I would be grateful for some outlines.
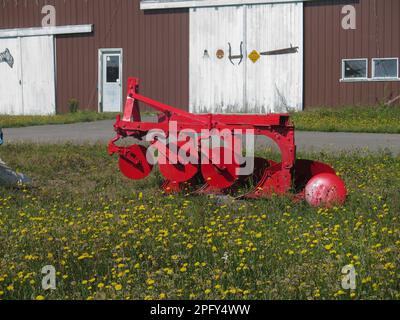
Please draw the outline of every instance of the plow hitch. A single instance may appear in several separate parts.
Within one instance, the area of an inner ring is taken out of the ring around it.
[[[118,154],[120,171],[128,178],[138,180],[146,178],[156,165],[165,180],[161,187],[166,193],[179,192],[198,194],[228,194],[240,199],[248,199],[269,198],[274,195],[290,195],[294,201],[306,200],[312,207],[342,205],[346,201],[347,191],[344,182],[329,165],[314,161],[296,159],[296,149],[293,125],[288,114],[251,115],[247,114],[193,114],[159,102],[139,94],[139,78],[129,78],[127,97],[123,116],[118,116],[114,128],[117,135],[109,144],[109,154]],[[255,143],[257,137],[266,137],[276,144],[281,154],[281,160],[278,162],[254,156],[254,150],[258,149]],[[158,119],[141,119],[139,103],[158,111]],[[138,142],[128,146],[118,146],[118,141],[133,137]]]

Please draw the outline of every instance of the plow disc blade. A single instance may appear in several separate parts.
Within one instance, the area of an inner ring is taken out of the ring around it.
[[[178,182],[184,182],[189,180],[195,176],[198,171],[198,170],[197,166],[189,163],[190,164],[170,164],[166,163],[168,164],[159,164],[159,168],[162,175],[167,179],[171,181]]]
[[[319,162],[307,160],[297,160],[295,166],[295,189],[310,205],[315,207],[324,206],[329,207],[336,204],[343,204],[345,201],[347,196],[347,192],[345,184],[343,180],[337,176],[335,171],[333,168],[326,164]]]
[[[225,189],[232,186],[238,178],[237,171],[236,171],[240,166],[236,162],[235,157],[233,151],[227,148],[220,147],[210,150],[210,163],[206,163],[201,165],[201,171],[204,179],[209,186],[219,189]]]
[[[271,167],[277,164],[277,163],[271,160],[266,159],[258,157],[253,158],[254,164],[254,169],[253,174],[245,177],[241,177],[235,184],[231,189],[235,192],[241,189],[245,190],[244,194],[235,196],[236,199],[242,199],[256,197],[257,191],[261,190],[260,189],[260,183],[262,180],[266,171]]]
[[[269,165],[264,171],[257,185],[248,193],[241,198],[251,199],[266,198],[270,197],[272,194],[276,194],[280,193],[279,186],[279,173],[281,169],[281,163],[276,163],[272,161],[268,161]]]
[[[190,155],[188,149],[184,146],[188,147],[185,142],[178,142],[175,146],[175,151],[171,150],[172,145],[168,145],[166,159],[165,163],[159,163],[159,169],[161,174],[168,180],[172,182],[177,182],[177,183],[189,181],[191,179],[197,174],[198,170],[198,165],[183,160],[179,155],[180,152],[185,152],[187,156]]]
[[[147,161],[146,156],[147,149],[143,146],[139,145],[133,145],[126,149],[125,153],[120,155],[119,160],[119,166],[120,170],[124,175],[130,179],[136,180],[140,180],[145,178],[151,173],[153,166]]]

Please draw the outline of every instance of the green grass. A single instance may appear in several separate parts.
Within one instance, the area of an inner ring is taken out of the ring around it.
[[[400,106],[394,106],[390,107],[382,106],[375,106],[371,107],[346,107],[335,109],[326,108],[314,109],[291,114],[297,130],[306,131],[341,132],[358,132],[381,133],[400,133]],[[50,124],[64,124],[80,122],[86,122],[102,120],[115,119],[116,113],[101,113],[85,111],[74,113],[51,116],[8,116],[0,115],[0,127],[6,128],[32,126]],[[143,115],[155,115],[155,112],[143,112]]]
[[[220,202],[217,197],[173,195],[162,195],[157,186],[161,181],[156,169],[148,179],[134,182],[124,178],[118,171],[116,158],[108,157],[105,146],[41,145],[22,144],[0,147],[0,157],[33,179],[35,188],[18,190],[0,188],[0,299],[173,299],[400,299],[400,293],[400,216],[400,158],[385,154],[351,155],[303,154],[302,157],[326,162],[332,165],[346,181],[350,195],[344,207],[328,209],[314,209],[302,202],[294,203],[285,198],[274,198],[270,200]],[[52,264],[57,270],[57,289],[49,293],[41,289],[41,267]],[[341,267],[353,263],[357,272],[357,289],[351,292],[341,289]]]
[[[67,124],[81,122],[90,122],[102,120],[108,120],[116,118],[117,113],[101,113],[90,111],[78,111],[80,112],[73,113],[43,116],[18,116],[0,115],[0,128],[9,128],[22,127],[43,125],[54,124]]]
[[[308,131],[341,132],[358,132],[381,133],[400,133],[400,106],[374,106],[372,107],[345,107],[336,109],[322,108],[296,113],[292,113],[292,117],[294,121],[297,130]]]

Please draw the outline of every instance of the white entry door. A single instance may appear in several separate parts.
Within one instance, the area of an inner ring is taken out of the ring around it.
[[[105,112],[120,112],[122,109],[122,49],[100,49],[100,67],[99,71],[100,79],[100,94],[99,98],[100,106],[100,111]]]
[[[302,110],[303,104],[303,6],[302,2],[284,3],[198,8],[190,8],[190,111],[196,113],[252,113],[259,114],[285,112],[292,110]],[[261,55],[254,63],[248,56],[254,51],[262,53],[290,48],[291,46],[298,47],[297,52],[285,53],[270,55]]]
[[[0,114],[15,115],[46,115],[56,113],[55,98],[55,78],[54,45],[53,36],[33,36],[31,37],[0,38],[0,62],[0,76],[2,80],[0,87]],[[7,57],[12,60],[13,64],[7,63]]]

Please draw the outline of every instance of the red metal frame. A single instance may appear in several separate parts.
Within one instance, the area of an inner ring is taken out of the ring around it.
[[[115,143],[120,137],[130,136],[141,139],[149,130],[158,129],[168,132],[169,128],[169,121],[176,121],[178,124],[178,133],[184,129],[191,129],[198,133],[205,129],[233,130],[238,129],[253,129],[256,135],[265,136],[274,141],[280,149],[281,153],[282,162],[276,165],[267,173],[269,176],[263,178],[264,182],[258,189],[259,196],[275,193],[282,194],[288,192],[292,185],[293,172],[296,156],[296,149],[294,135],[294,127],[289,120],[289,114],[249,115],[235,115],[209,114],[195,115],[190,113],[159,102],[146,97],[139,94],[139,79],[135,78],[129,78],[128,85],[127,99],[124,111],[123,118],[118,117],[114,127],[117,133],[117,137],[110,142],[109,147],[110,154],[116,153],[123,154],[126,152],[126,148],[116,146]],[[152,123],[142,122],[140,115],[139,102],[143,103],[161,112],[158,123]]]
[[[128,78],[127,98],[122,119],[119,115],[114,126],[117,136],[109,142],[109,155],[116,153],[120,156],[119,163],[120,169],[123,174],[132,179],[142,179],[151,173],[152,164],[147,163],[147,150],[144,146],[134,145],[127,147],[122,147],[115,145],[120,138],[131,137],[142,140],[150,130],[161,130],[168,135],[172,134],[170,130],[171,121],[175,121],[177,125],[177,135],[183,131],[190,130],[200,134],[199,141],[202,147],[202,142],[210,137],[202,135],[205,128],[211,131],[215,129],[231,132],[234,144],[238,141],[235,136],[236,130],[251,130],[252,134],[267,137],[276,143],[281,153],[281,163],[276,163],[270,160],[254,157],[255,169],[251,176],[239,177],[235,174],[231,163],[216,163],[212,159],[211,164],[197,164],[197,174],[193,177],[193,164],[186,165],[181,163],[175,164],[159,164],[161,173],[168,177],[161,187],[167,192],[173,192],[186,191],[200,179],[202,184],[196,191],[197,194],[211,193],[216,194],[222,194],[240,189],[240,184],[247,180],[256,185],[252,190],[238,198],[260,198],[269,197],[274,194],[289,194],[289,190],[294,192],[293,200],[306,199],[308,203],[314,206],[324,205],[329,206],[336,203],[343,204],[346,198],[347,191],[344,183],[329,165],[314,161],[306,160],[296,160],[296,150],[294,132],[294,126],[291,122],[288,114],[253,115],[193,114],[156,101],[139,94],[139,78]],[[143,122],[140,115],[139,102],[151,107],[159,112],[158,122]],[[201,156],[203,149],[195,151]],[[221,153],[221,148],[216,148],[217,152]],[[156,143],[155,140],[149,143]]]

